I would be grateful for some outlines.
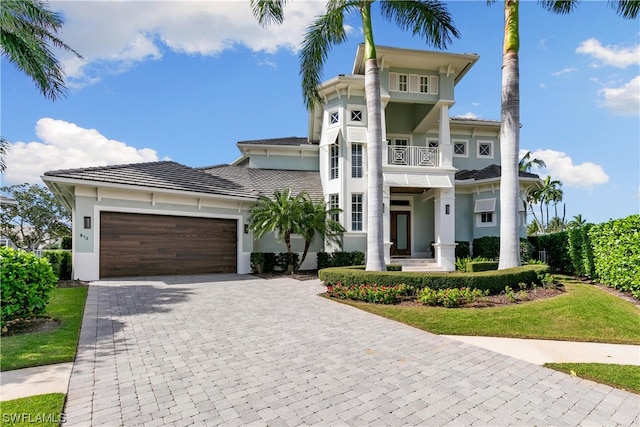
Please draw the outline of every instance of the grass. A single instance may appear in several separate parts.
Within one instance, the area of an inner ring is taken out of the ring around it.
[[[27,333],[0,338],[0,370],[5,371],[49,364],[74,361],[88,287],[73,287],[71,288],[58,288],[54,289],[51,300],[47,307],[47,315],[61,321],[60,327],[53,331]]]
[[[436,334],[455,335],[486,336],[592,342],[632,344],[640,344],[640,312],[636,306],[596,287],[578,282],[567,277],[561,277],[567,292],[562,295],[550,298],[501,307],[448,309],[439,307],[382,305],[350,301],[343,302],[369,312],[401,322]]]
[[[543,366],[583,378],[608,385],[635,393],[640,394],[640,366],[628,365],[617,365],[597,363],[548,363]]]
[[[64,422],[62,414],[65,399],[65,395],[61,393],[54,393],[16,399],[8,401],[0,402],[0,410],[2,418],[0,422],[2,426],[20,426],[57,427]]]

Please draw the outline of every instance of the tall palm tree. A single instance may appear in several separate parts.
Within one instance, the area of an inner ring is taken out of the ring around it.
[[[372,271],[381,271],[386,269],[384,258],[383,223],[382,130],[382,113],[379,74],[371,15],[371,5],[376,0],[328,0],[326,13],[310,25],[304,39],[300,57],[300,70],[304,100],[309,111],[320,101],[318,90],[322,68],[332,47],[342,43],[348,38],[343,24],[345,16],[353,12],[360,16],[364,33],[365,93],[367,114],[369,123],[367,128],[368,192],[367,252],[366,269]],[[411,31],[436,48],[445,48],[453,37],[460,37],[444,4],[438,0],[422,0],[404,1],[380,0],[380,10],[384,18],[395,23],[402,29]],[[252,10],[260,25],[279,24],[284,20],[283,8],[288,0],[251,0]]]
[[[501,214],[500,223],[500,253],[499,270],[520,265],[519,252],[518,214],[519,192],[518,160],[520,119],[519,78],[519,0],[504,0],[504,6],[505,17],[504,24],[504,33],[502,77],[501,118],[502,123],[500,135],[502,172],[501,176],[500,193]],[[614,8],[617,14],[627,19],[632,19],[637,17],[640,10],[640,0],[610,0],[609,2]],[[553,13],[564,14],[572,12],[580,1],[576,0],[542,0],[538,2],[547,10]]]
[[[294,270],[291,242],[291,234],[300,234],[302,231],[301,226],[303,214],[303,204],[307,193],[301,193],[297,195],[292,195],[291,187],[284,190],[276,190],[270,198],[260,194],[257,204],[251,209],[249,217],[249,227],[257,240],[265,234],[271,232],[275,232],[278,240],[282,241],[286,244],[289,265],[288,266],[289,272]]]
[[[586,219],[583,218],[582,214],[578,214],[578,215],[573,216],[573,219],[566,225],[570,228],[579,228],[583,226],[587,223]]]
[[[544,180],[541,187],[534,191],[536,200],[539,205],[540,212],[543,228],[543,230],[547,229],[549,225],[550,219],[548,211],[548,207],[551,202],[562,199],[563,192],[559,187],[563,184],[558,180],[554,180],[548,175]],[[544,221],[544,213],[543,208],[546,207],[546,214],[547,222]]]
[[[324,237],[327,242],[339,244],[342,236],[345,231],[344,227],[339,222],[334,219],[335,215],[339,214],[342,210],[338,208],[328,208],[325,201],[312,201],[309,197],[305,197],[302,209],[301,227],[302,231],[302,235],[305,240],[305,244],[303,254],[299,263],[300,267],[306,258],[310,245],[318,234]]]
[[[542,167],[542,168],[546,167],[546,163],[542,159],[536,158],[531,158],[532,154],[529,150],[519,161],[518,168],[520,172],[530,172],[533,166]]]
[[[81,57],[78,53],[56,36],[63,24],[63,20],[59,14],[51,11],[45,3],[39,0],[2,0],[0,7],[0,48],[2,55],[31,78],[45,97],[55,100],[65,94],[64,75],[59,62],[51,50],[52,47],[62,49]]]

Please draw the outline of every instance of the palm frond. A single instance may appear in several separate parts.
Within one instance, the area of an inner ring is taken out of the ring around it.
[[[286,6],[287,0],[251,0],[250,5],[251,3],[252,12],[254,16],[258,21],[261,26],[266,27],[272,24],[281,25],[284,19],[284,7]]]
[[[609,3],[616,11],[616,13],[626,19],[633,19],[637,18],[640,11],[640,0],[610,0]]]
[[[429,44],[437,48],[446,48],[451,42],[453,38],[459,38],[460,34],[453,24],[453,20],[444,3],[437,0],[428,0],[398,1],[388,0],[381,2],[381,13],[387,19],[396,23],[401,29],[410,31],[414,34],[422,38]]]
[[[539,0],[539,4],[546,10],[558,14],[568,14],[572,12],[575,8],[579,2],[579,0]]]
[[[305,105],[310,111],[316,102],[320,102],[320,97],[318,93],[318,87],[320,83],[323,66],[332,47],[343,43],[347,37],[344,25],[344,14],[351,9],[358,7],[356,3],[339,0],[330,0],[327,5],[327,12],[310,25],[305,35],[300,54],[300,74],[302,78],[302,88]]]

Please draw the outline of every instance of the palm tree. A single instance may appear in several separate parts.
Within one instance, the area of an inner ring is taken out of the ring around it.
[[[500,135],[502,172],[501,176],[500,193],[501,215],[500,224],[500,254],[499,269],[520,266],[519,251],[518,215],[519,191],[518,162],[520,118],[519,63],[519,0],[504,0],[504,6],[505,13],[502,76],[501,119],[502,124]],[[613,0],[608,2],[615,8],[617,14],[627,19],[637,18],[640,7],[640,2],[636,0]],[[540,4],[549,11],[560,14],[570,13],[578,5],[578,0],[540,0]]]
[[[560,217],[554,216],[549,222],[547,227],[547,231],[553,233],[563,231],[564,227],[564,222]]]
[[[577,215],[573,216],[573,219],[566,225],[570,228],[579,228],[585,225],[588,222],[582,217],[582,213]]]
[[[293,197],[291,187],[284,190],[275,190],[271,198],[260,194],[258,199],[258,203],[252,208],[249,217],[249,228],[254,234],[254,238],[259,239],[265,234],[271,232],[275,232],[277,239],[284,242],[287,249],[288,263],[288,269],[291,273],[294,269],[291,242],[291,234],[301,234],[302,231],[301,226],[303,214],[303,204],[307,193],[301,193]]]
[[[560,200],[562,199],[563,193],[559,187],[562,185],[561,181],[552,179],[548,175],[543,182],[541,187],[533,192],[536,193],[535,197],[539,206],[541,218],[542,230],[548,229],[550,219],[548,209],[549,204],[553,201]],[[546,207],[547,221],[545,226],[543,207]]]
[[[60,15],[49,10],[46,4],[39,0],[3,0],[0,9],[0,48],[2,55],[31,78],[45,97],[55,100],[65,94],[64,74],[58,61],[51,50],[52,47],[62,49],[82,57],[56,35],[64,23]]]
[[[339,244],[342,236],[345,230],[341,224],[333,218],[343,210],[336,208],[328,208],[326,202],[322,201],[314,201],[307,197],[305,197],[302,209],[301,227],[302,231],[302,235],[305,240],[305,245],[302,257],[299,263],[299,268],[303,263],[306,258],[310,245],[318,234],[324,237],[326,242]]]
[[[519,160],[518,166],[519,172],[530,172],[533,166],[542,167],[542,168],[546,167],[546,163],[542,159],[536,158],[531,158],[532,153],[529,151]]]
[[[4,172],[6,169],[5,157],[9,148],[9,141],[5,139],[6,138],[0,136],[0,172]]]
[[[367,252],[366,269],[372,271],[381,271],[386,269],[384,258],[383,225],[382,130],[382,113],[379,74],[371,16],[371,5],[376,0],[328,0],[326,13],[310,25],[304,39],[300,56],[300,70],[304,100],[309,111],[317,104],[321,102],[318,90],[322,68],[332,46],[342,43],[348,38],[343,24],[345,15],[351,12],[358,13],[361,19],[364,34],[365,90],[366,106],[369,123],[367,131],[368,189],[368,207]],[[397,24],[400,28],[409,30],[437,48],[445,48],[453,37],[460,37],[444,4],[438,0],[424,0],[404,1],[380,0],[380,10],[384,18]],[[252,10],[261,25],[273,23],[281,24],[284,18],[283,8],[288,0],[251,0]]]

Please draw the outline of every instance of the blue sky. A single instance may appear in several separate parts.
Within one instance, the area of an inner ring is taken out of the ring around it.
[[[46,170],[169,159],[194,167],[232,162],[239,154],[235,144],[243,140],[295,136],[307,137],[307,114],[302,102],[297,51],[306,27],[325,5],[319,1],[290,1],[283,26],[263,30],[253,21],[247,0],[230,1],[158,2],[65,1],[49,3],[66,21],[61,37],[84,56],[81,61],[60,53],[67,75],[68,97],[54,102],[42,97],[31,81],[3,58],[1,65],[1,134],[12,143],[2,184],[41,183],[39,178]],[[605,1],[584,1],[572,15],[558,16],[545,11],[535,2],[521,3],[521,148],[546,161],[549,167],[536,172],[562,180],[568,220],[578,213],[593,223],[640,212],[640,28],[637,20],[622,20]],[[481,58],[457,87],[451,115],[490,119],[500,119],[501,56],[503,17],[501,1],[489,6],[484,2],[447,2],[461,36],[446,51],[479,54]],[[324,70],[324,78],[351,73],[356,46],[363,40],[358,16],[348,18],[349,39],[333,49]],[[406,48],[431,49],[424,42],[377,18],[373,23],[376,44]]]

